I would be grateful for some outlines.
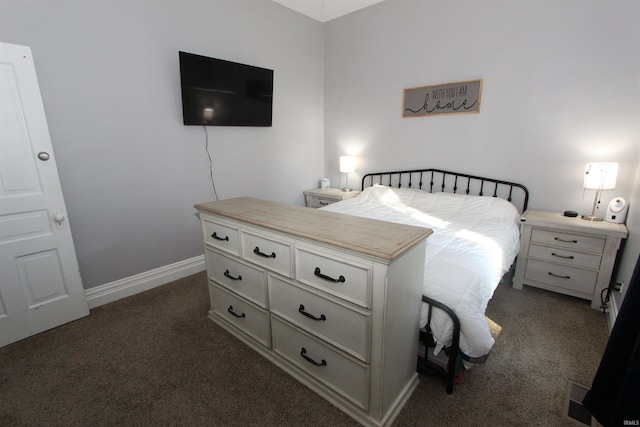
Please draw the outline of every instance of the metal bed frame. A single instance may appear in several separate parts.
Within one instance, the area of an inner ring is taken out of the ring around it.
[[[362,179],[362,190],[377,184],[398,188],[416,188],[430,193],[437,192],[443,192],[454,193],[463,192],[468,195],[473,195],[502,198],[514,204],[522,214],[527,208],[529,196],[527,188],[521,184],[495,179],[436,169],[412,170],[369,173],[364,175]],[[445,349],[447,356],[447,364],[444,370],[437,366],[429,363],[425,354],[424,358],[418,357],[417,368],[419,372],[426,373],[431,370],[441,371],[447,378],[446,390],[448,394],[452,394],[455,381],[458,373],[456,368],[459,360],[460,322],[454,311],[444,304],[423,294],[422,301],[429,305],[428,316],[426,331],[420,331],[420,339],[425,345],[427,353],[435,343],[429,326],[433,308],[441,309],[451,318],[454,328],[451,346]]]
[[[417,180],[417,188],[433,194],[435,185],[435,192],[458,193],[462,186],[465,194],[472,195],[499,197],[513,203],[522,212],[526,211],[528,204],[529,192],[524,185],[512,182],[448,171],[437,169],[424,169],[420,170],[414,170],[368,173],[362,177],[362,190],[377,184],[399,188],[405,187],[414,188]],[[428,188],[423,188],[425,179],[428,179]],[[368,179],[370,184],[365,184]]]

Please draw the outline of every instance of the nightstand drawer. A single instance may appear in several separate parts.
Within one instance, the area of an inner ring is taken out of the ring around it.
[[[607,239],[590,237],[575,234],[563,233],[540,229],[533,229],[531,236],[531,241],[537,243],[574,250],[587,251],[601,254],[603,252],[605,241]]]
[[[306,196],[307,207],[314,208],[320,208],[336,202],[338,200],[332,199],[327,199],[319,197],[310,196]]]
[[[335,254],[328,252],[321,254],[303,250],[299,246],[296,252],[296,270],[297,280],[326,292],[367,308],[370,308],[370,278],[372,274],[370,265],[366,265],[356,260],[351,260],[343,254]]]
[[[267,295],[267,272],[251,266],[208,249],[207,248],[206,253],[207,270],[211,278],[223,286],[236,293],[239,294],[264,308],[268,308]]]
[[[339,189],[315,189],[304,191],[305,201],[307,207],[312,208],[320,208],[336,202],[355,197],[360,194],[360,191],[343,191]]]
[[[335,391],[363,409],[368,409],[368,386],[369,370],[368,365],[362,363],[343,354],[308,334],[294,327],[282,320],[277,316],[272,316],[273,334],[273,350],[287,359],[304,371],[330,387]]]
[[[324,339],[334,345],[366,362],[369,360],[369,337],[370,317],[369,313],[363,310],[358,311],[306,291],[297,286],[271,276],[269,286],[271,311],[304,329]]]
[[[531,280],[555,286],[589,294],[593,293],[598,274],[598,272],[586,270],[529,259],[527,262],[525,274],[525,280]]]
[[[241,299],[230,292],[217,285],[209,284],[210,294],[210,301],[213,313],[218,316],[224,319],[230,324],[241,330],[265,346],[270,348],[271,340],[271,333],[269,312],[261,309]]]
[[[564,249],[535,245],[532,244],[529,248],[529,257],[544,261],[566,265],[578,268],[587,268],[597,270],[600,268],[601,256],[593,254],[571,251]]]

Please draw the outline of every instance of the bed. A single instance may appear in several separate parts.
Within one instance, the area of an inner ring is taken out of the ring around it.
[[[461,371],[486,360],[494,343],[485,316],[486,307],[499,283],[512,275],[514,263],[519,249],[519,226],[521,213],[528,207],[528,190],[522,184],[435,169],[369,173],[362,178],[362,191],[358,196],[321,208],[329,211],[431,228],[434,232],[427,240],[421,321],[421,341],[428,347],[428,354],[419,359],[419,365],[440,368],[447,376],[447,392],[452,393],[454,380]]]

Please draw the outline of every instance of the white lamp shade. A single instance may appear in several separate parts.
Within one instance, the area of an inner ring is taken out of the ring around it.
[[[355,158],[351,156],[341,156],[340,159],[340,172],[343,173],[353,173],[355,170]]]
[[[618,163],[612,162],[607,162],[605,163],[587,163],[585,167],[584,183],[583,187],[587,189],[615,189],[618,169]]]

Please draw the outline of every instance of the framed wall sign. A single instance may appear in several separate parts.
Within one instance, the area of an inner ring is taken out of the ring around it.
[[[482,79],[474,80],[426,86],[404,89],[403,106],[403,117],[409,117],[428,116],[444,114],[448,114],[479,113],[482,89]]]

